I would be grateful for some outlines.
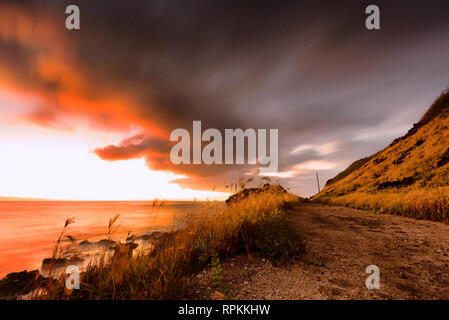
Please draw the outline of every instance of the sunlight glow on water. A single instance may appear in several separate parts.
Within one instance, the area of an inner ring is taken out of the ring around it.
[[[0,203],[0,279],[11,272],[40,269],[43,259],[51,257],[52,249],[62,229],[67,218],[75,217],[75,223],[68,227],[66,234],[72,236],[79,242],[85,240],[93,242],[106,238],[109,219],[119,214],[120,216],[117,222],[118,228],[111,238],[115,240],[124,240],[128,234],[140,235],[155,231],[167,231],[181,225],[188,214],[197,214],[206,211],[204,202],[170,201],[154,206],[152,201],[95,202],[55,201],[5,201]],[[223,202],[217,202],[217,206],[223,206]]]

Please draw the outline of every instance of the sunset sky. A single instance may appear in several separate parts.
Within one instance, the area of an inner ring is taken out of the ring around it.
[[[241,178],[257,177],[258,167],[254,165],[173,165],[170,161],[170,132],[177,128],[192,129],[192,120],[201,120],[205,128],[250,128],[279,129],[279,174],[272,177],[298,195],[308,196],[316,192],[315,171],[319,172],[322,185],[355,160],[376,152],[407,131],[439,94],[449,86],[449,1],[374,1],[381,9],[381,30],[369,31],[365,29],[365,7],[373,1],[321,1],[319,6],[313,1],[98,1],[31,1],[0,1],[0,196],[75,200],[204,199],[223,199],[229,191],[224,186]],[[65,29],[65,7],[70,4],[79,5],[81,13],[81,30]]]

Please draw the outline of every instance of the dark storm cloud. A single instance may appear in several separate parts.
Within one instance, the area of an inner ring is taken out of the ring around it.
[[[126,159],[145,156],[150,168],[187,174],[187,178],[176,182],[189,187],[203,188],[225,180],[236,179],[252,167],[200,166],[173,166],[168,159],[169,148],[168,133],[175,128],[191,128],[192,120],[202,120],[204,128],[279,128],[280,171],[289,171],[297,165],[312,160],[326,160],[336,164],[334,168],[322,170],[323,179],[329,178],[357,158],[375,152],[392,140],[401,128],[417,120],[434,97],[449,84],[449,24],[447,19],[448,1],[375,1],[381,10],[381,31],[367,31],[364,27],[366,1],[286,1],[78,1],[72,2],[28,1],[23,4],[25,10],[50,13],[56,25],[63,25],[65,4],[78,4],[81,10],[81,31],[64,31],[75,68],[82,70],[87,88],[82,92],[86,99],[102,97],[101,92],[120,92],[132,97],[131,113],[163,129],[163,134],[157,136],[149,129],[140,136],[113,146],[102,146],[95,152],[106,160]],[[1,40],[0,48],[5,48],[0,57],[11,66],[16,65],[19,80],[30,79],[28,48]],[[297,177],[282,179],[301,195],[315,192],[314,175],[303,170]],[[329,153],[309,150],[291,154],[292,149],[300,145],[320,146],[332,142],[337,149]],[[47,114],[52,124],[57,118],[58,109],[54,101],[37,112],[42,122]],[[59,82],[44,80],[39,87],[49,92],[62,90]],[[94,121],[101,122],[115,115],[85,110]],[[33,84],[40,80],[33,77]]]

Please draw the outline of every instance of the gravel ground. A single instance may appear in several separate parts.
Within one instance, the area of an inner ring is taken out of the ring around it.
[[[306,254],[287,265],[275,267],[268,261],[257,255],[241,255],[223,262],[224,285],[227,289],[225,297],[213,287],[210,270],[206,270],[195,277],[199,287],[190,298],[197,299],[220,299],[224,298],[241,299],[449,299],[449,226],[442,223],[416,220],[397,216],[372,214],[367,212],[348,208],[308,203],[299,205],[288,212],[291,222],[303,235],[306,241]],[[368,265],[377,265],[380,271],[380,289],[367,290],[365,280],[370,275],[365,272]]]

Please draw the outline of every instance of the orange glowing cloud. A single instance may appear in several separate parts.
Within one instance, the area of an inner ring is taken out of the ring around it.
[[[155,170],[175,172],[182,175],[186,173],[199,178],[195,168],[174,167],[169,160],[169,145],[168,141],[169,130],[157,123],[171,121],[165,114],[152,111],[152,117],[141,113],[147,109],[139,103],[133,93],[116,85],[121,79],[113,79],[113,84],[108,81],[98,81],[97,75],[81,63],[77,57],[77,37],[56,24],[61,21],[50,11],[35,11],[25,7],[5,4],[0,11],[0,39],[10,47],[10,55],[0,56],[0,86],[2,90],[22,96],[33,96],[33,103],[28,105],[26,110],[22,111],[22,119],[44,127],[54,128],[60,130],[73,130],[81,124],[95,130],[122,132],[125,136],[119,145],[110,145],[103,148],[96,148],[95,153],[102,159],[111,161],[135,159],[144,157],[148,166]],[[140,133],[130,138],[125,137],[131,129]],[[14,56],[11,52],[19,52],[18,56]],[[209,168],[201,171],[214,171]],[[181,179],[180,175],[172,178]]]
[[[141,127],[144,131],[156,136],[161,136],[165,130],[142,117],[135,111],[140,109],[136,104],[131,94],[98,82],[93,83],[89,70],[81,65],[76,57],[77,47],[76,34],[73,38],[65,29],[58,26],[59,19],[50,12],[42,10],[37,12],[26,7],[11,5],[4,5],[0,11],[0,37],[6,43],[12,44],[10,49],[23,52],[23,57],[9,57],[12,59],[0,59],[0,86],[9,90],[18,91],[25,95],[31,93],[39,98],[41,102],[39,106],[33,105],[24,117],[40,125],[61,128],[70,128],[68,119],[85,117],[91,126],[103,129],[126,131],[130,125]],[[14,68],[18,63],[22,64],[21,69]],[[16,58],[20,60],[14,62]]]

